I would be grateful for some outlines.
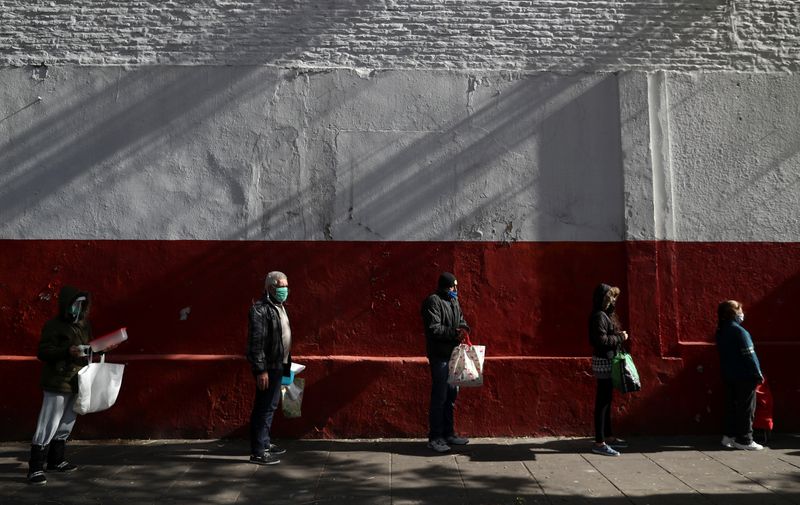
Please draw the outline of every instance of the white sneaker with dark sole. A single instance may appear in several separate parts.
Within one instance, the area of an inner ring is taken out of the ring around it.
[[[270,444],[269,448],[265,451],[269,453],[278,456],[276,455],[281,455],[286,453],[286,449],[285,449],[274,444]]]
[[[274,465],[280,463],[280,460],[278,456],[265,451],[262,455],[250,455],[250,463],[261,465]]]

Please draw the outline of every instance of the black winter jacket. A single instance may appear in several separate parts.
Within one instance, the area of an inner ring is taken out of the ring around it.
[[[607,312],[603,310],[603,301],[606,293],[611,287],[605,284],[600,284],[595,290],[593,298],[593,309],[589,319],[589,341],[593,348],[593,356],[612,359],[623,342],[622,336],[613,318]]]
[[[45,391],[68,394],[77,392],[77,372],[89,362],[85,357],[72,357],[68,349],[74,345],[87,345],[92,335],[92,330],[86,316],[89,306],[89,294],[71,286],[64,286],[60,291],[58,303],[59,307],[59,312],[57,316],[46,323],[43,328],[36,357],[44,363],[41,375],[41,386]],[[80,296],[85,296],[87,300],[82,309],[77,322],[67,313],[73,302]]]
[[[458,332],[458,327],[464,327],[468,332],[469,328],[464,318],[458,300],[451,300],[446,293],[435,293],[426,298],[422,305],[421,311],[426,339],[426,351],[428,359],[443,360],[449,360],[453,350],[460,342]]]
[[[288,363],[284,365],[283,360],[284,351],[280,318],[278,310],[266,294],[251,306],[249,314],[247,359],[250,363],[254,375],[258,375],[268,370],[282,369],[284,375],[288,375],[291,363],[291,353],[289,356]]]

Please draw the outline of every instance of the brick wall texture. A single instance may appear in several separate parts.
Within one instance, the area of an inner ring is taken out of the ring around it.
[[[800,0],[530,0],[317,0],[161,1],[115,0],[47,1],[0,1],[0,65],[57,64],[117,65],[179,64],[308,66],[312,67],[493,69],[559,71],[634,69],[767,71],[796,71],[800,66]]]

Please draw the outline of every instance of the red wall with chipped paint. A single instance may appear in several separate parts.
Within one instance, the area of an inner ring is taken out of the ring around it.
[[[3,439],[26,439],[32,434],[41,398],[36,347],[41,326],[56,310],[55,296],[62,284],[71,283],[94,293],[92,320],[97,335],[126,325],[131,339],[108,357],[128,364],[120,398],[112,410],[80,418],[75,438],[245,436],[253,385],[243,354],[246,343],[246,315],[251,300],[259,296],[265,272],[276,268],[288,273],[292,290],[289,302],[297,361],[308,364],[302,419],[275,419],[278,435],[297,437],[425,436],[429,382],[419,312],[421,300],[433,290],[439,271],[452,270],[458,275],[463,309],[474,330],[473,342],[487,344],[486,384],[479,389],[462,389],[458,405],[457,429],[468,435],[589,434],[594,383],[589,371],[586,325],[592,289],[600,280],[621,286],[620,318],[633,336],[632,349],[645,385],[642,392],[614,400],[619,429],[631,433],[717,433],[721,398],[713,336],[716,303],[729,297],[744,301],[748,326],[774,393],[777,430],[800,429],[797,382],[790,368],[800,341],[792,310],[800,298],[800,243],[684,243],[662,242],[588,243],[134,241],[76,241],[0,240],[0,381],[15,385],[0,400],[0,431]],[[181,309],[192,308],[186,321],[180,318]]]

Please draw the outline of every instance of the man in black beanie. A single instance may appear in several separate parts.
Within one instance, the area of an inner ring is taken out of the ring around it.
[[[465,438],[457,436],[454,429],[454,409],[458,388],[447,383],[448,363],[454,348],[466,338],[469,331],[469,327],[463,317],[458,300],[458,289],[456,277],[452,273],[444,272],[439,278],[437,291],[424,300],[421,311],[426,337],[426,350],[431,370],[432,383],[429,419],[430,426],[428,447],[437,452],[448,452],[451,445],[466,445],[469,441]]]

